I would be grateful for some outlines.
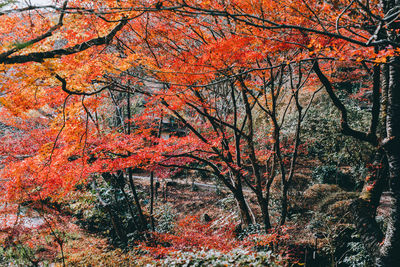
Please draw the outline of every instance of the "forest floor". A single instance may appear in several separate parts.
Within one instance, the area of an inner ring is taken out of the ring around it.
[[[110,246],[107,238],[91,233],[77,225],[77,219],[66,211],[56,212],[54,207],[47,207],[47,212],[41,214],[37,213],[21,212],[18,227],[13,226],[18,234],[16,240],[8,240],[17,244],[38,245],[41,247],[32,248],[36,253],[29,256],[32,262],[39,261],[55,262],[62,267],[62,261],[61,246],[65,261],[72,266],[136,266],[131,263],[153,264],[156,257],[150,253],[139,256],[131,251],[126,251]],[[305,162],[300,165],[294,180],[295,187],[290,193],[290,218],[285,229],[287,238],[293,244],[306,248],[314,247],[316,242],[315,235],[319,233],[318,249],[333,247],[334,232],[344,225],[348,225],[346,207],[358,193],[352,192],[346,192],[334,185],[311,185],[311,169],[306,166],[316,166]],[[167,207],[173,215],[175,223],[179,225],[189,218],[198,222],[197,226],[203,224],[210,228],[227,227],[232,230],[241,222],[236,210],[236,203],[232,196],[221,186],[211,182],[181,178],[172,180],[161,181],[155,204],[155,217],[159,219]],[[139,191],[147,193],[150,191],[150,182],[146,174],[141,174],[134,177]],[[390,197],[388,193],[384,193],[381,200],[381,205],[378,210],[378,215],[385,216],[388,212]],[[260,216],[255,197],[250,190],[246,188],[245,195],[256,216]],[[276,223],[279,218],[279,205],[272,203],[271,214],[272,222]],[[272,188],[272,201],[279,199],[279,176]],[[148,216],[148,201],[143,201],[145,212]],[[241,245],[243,243],[233,243],[229,246]],[[73,195],[71,199],[79,197],[83,196]],[[314,222],[318,222],[319,226],[313,226]],[[320,217],[322,213],[330,216]]]

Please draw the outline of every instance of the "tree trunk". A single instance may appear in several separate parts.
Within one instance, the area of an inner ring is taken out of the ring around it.
[[[281,211],[280,226],[284,225],[286,221],[287,216],[288,204],[288,188],[287,183],[282,181],[284,184],[282,187],[282,207]]]
[[[237,203],[241,219],[243,227],[243,228],[247,228],[250,225],[255,223],[250,213],[249,208],[244,197],[242,190],[238,190],[234,192],[234,196]]]
[[[258,202],[260,206],[262,215],[262,218],[264,226],[265,231],[268,231],[271,227],[270,217],[269,212],[269,206],[268,208],[269,202],[269,193],[267,193],[267,197],[259,196],[257,195]]]
[[[146,229],[147,225],[147,223],[143,213],[139,199],[133,179],[132,168],[128,168],[128,176],[131,189],[135,201],[136,207],[138,211],[139,218],[141,225],[140,224],[141,230],[142,230]]]
[[[360,198],[354,202],[351,208],[354,215],[354,218],[357,229],[366,248],[375,259],[375,266],[384,267],[398,266],[400,262],[400,163],[400,79],[400,57],[395,57],[390,60],[389,71],[389,79],[387,89],[385,101],[387,105],[386,122],[386,137],[382,142],[388,165],[389,179],[391,199],[391,209],[387,224],[386,233],[382,233],[375,219],[376,204],[379,203],[379,192],[384,185],[384,181],[376,181],[373,189],[367,192],[371,195],[363,196],[363,193]]]
[[[387,137],[383,142],[388,161],[389,169],[389,173],[390,189],[392,196],[391,211],[384,240],[380,250],[380,255],[377,259],[376,264],[378,266],[397,266],[400,262],[400,179],[400,104],[400,57],[395,57],[390,60],[389,74],[388,103],[387,109],[386,126]]]
[[[154,205],[154,171],[151,171],[150,178],[150,212],[151,228],[153,232],[155,229],[153,213]]]
[[[243,194],[243,190],[241,182],[240,177],[237,177],[234,190],[231,190],[237,203],[243,227],[244,228],[248,227],[250,225],[255,223],[254,219],[253,218],[249,209],[250,208],[247,204],[247,203]]]

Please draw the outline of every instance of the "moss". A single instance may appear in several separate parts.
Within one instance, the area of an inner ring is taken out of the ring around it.
[[[338,202],[346,200],[350,200],[358,197],[359,194],[355,192],[336,192],[326,196],[319,204],[318,207],[321,212],[328,212],[331,210],[332,206]]]
[[[305,205],[308,209],[312,209],[320,203],[324,198],[333,193],[344,191],[338,187],[340,186],[328,184],[315,184],[308,188],[303,194]]]

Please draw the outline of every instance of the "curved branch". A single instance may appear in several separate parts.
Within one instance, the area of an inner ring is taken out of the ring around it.
[[[56,58],[62,56],[69,55],[84,51],[94,46],[104,45],[105,44],[109,44],[117,33],[128,23],[128,19],[122,19],[118,25],[107,35],[102,37],[95,38],[85,42],[78,44],[74,46],[62,49],[57,49],[49,51],[43,52],[35,52],[29,53],[25,55],[18,55],[10,57],[7,55],[0,55],[0,64],[11,64],[33,62],[43,62],[44,59]]]
[[[348,112],[346,108],[339,98],[335,94],[333,86],[329,80],[322,72],[319,66],[318,61],[315,61],[313,67],[314,71],[325,88],[334,105],[339,111],[341,114],[341,132],[346,135],[351,136],[359,140],[365,141],[375,146],[379,145],[378,144],[378,140],[377,135],[371,132],[367,133],[360,131],[352,129],[349,125],[348,120]]]
[[[62,90],[70,95],[88,96],[94,95],[99,93],[107,89],[109,89],[109,87],[108,85],[104,87],[103,87],[98,90],[92,92],[86,93],[88,92],[80,92],[69,90],[67,87],[67,83],[66,79],[63,78],[57,74],[55,74],[55,78],[59,80],[62,84]]]

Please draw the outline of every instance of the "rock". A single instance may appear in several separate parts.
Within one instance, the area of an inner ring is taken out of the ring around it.
[[[204,222],[208,222],[212,221],[212,219],[206,212],[205,215],[204,213],[202,217],[204,221]]]

